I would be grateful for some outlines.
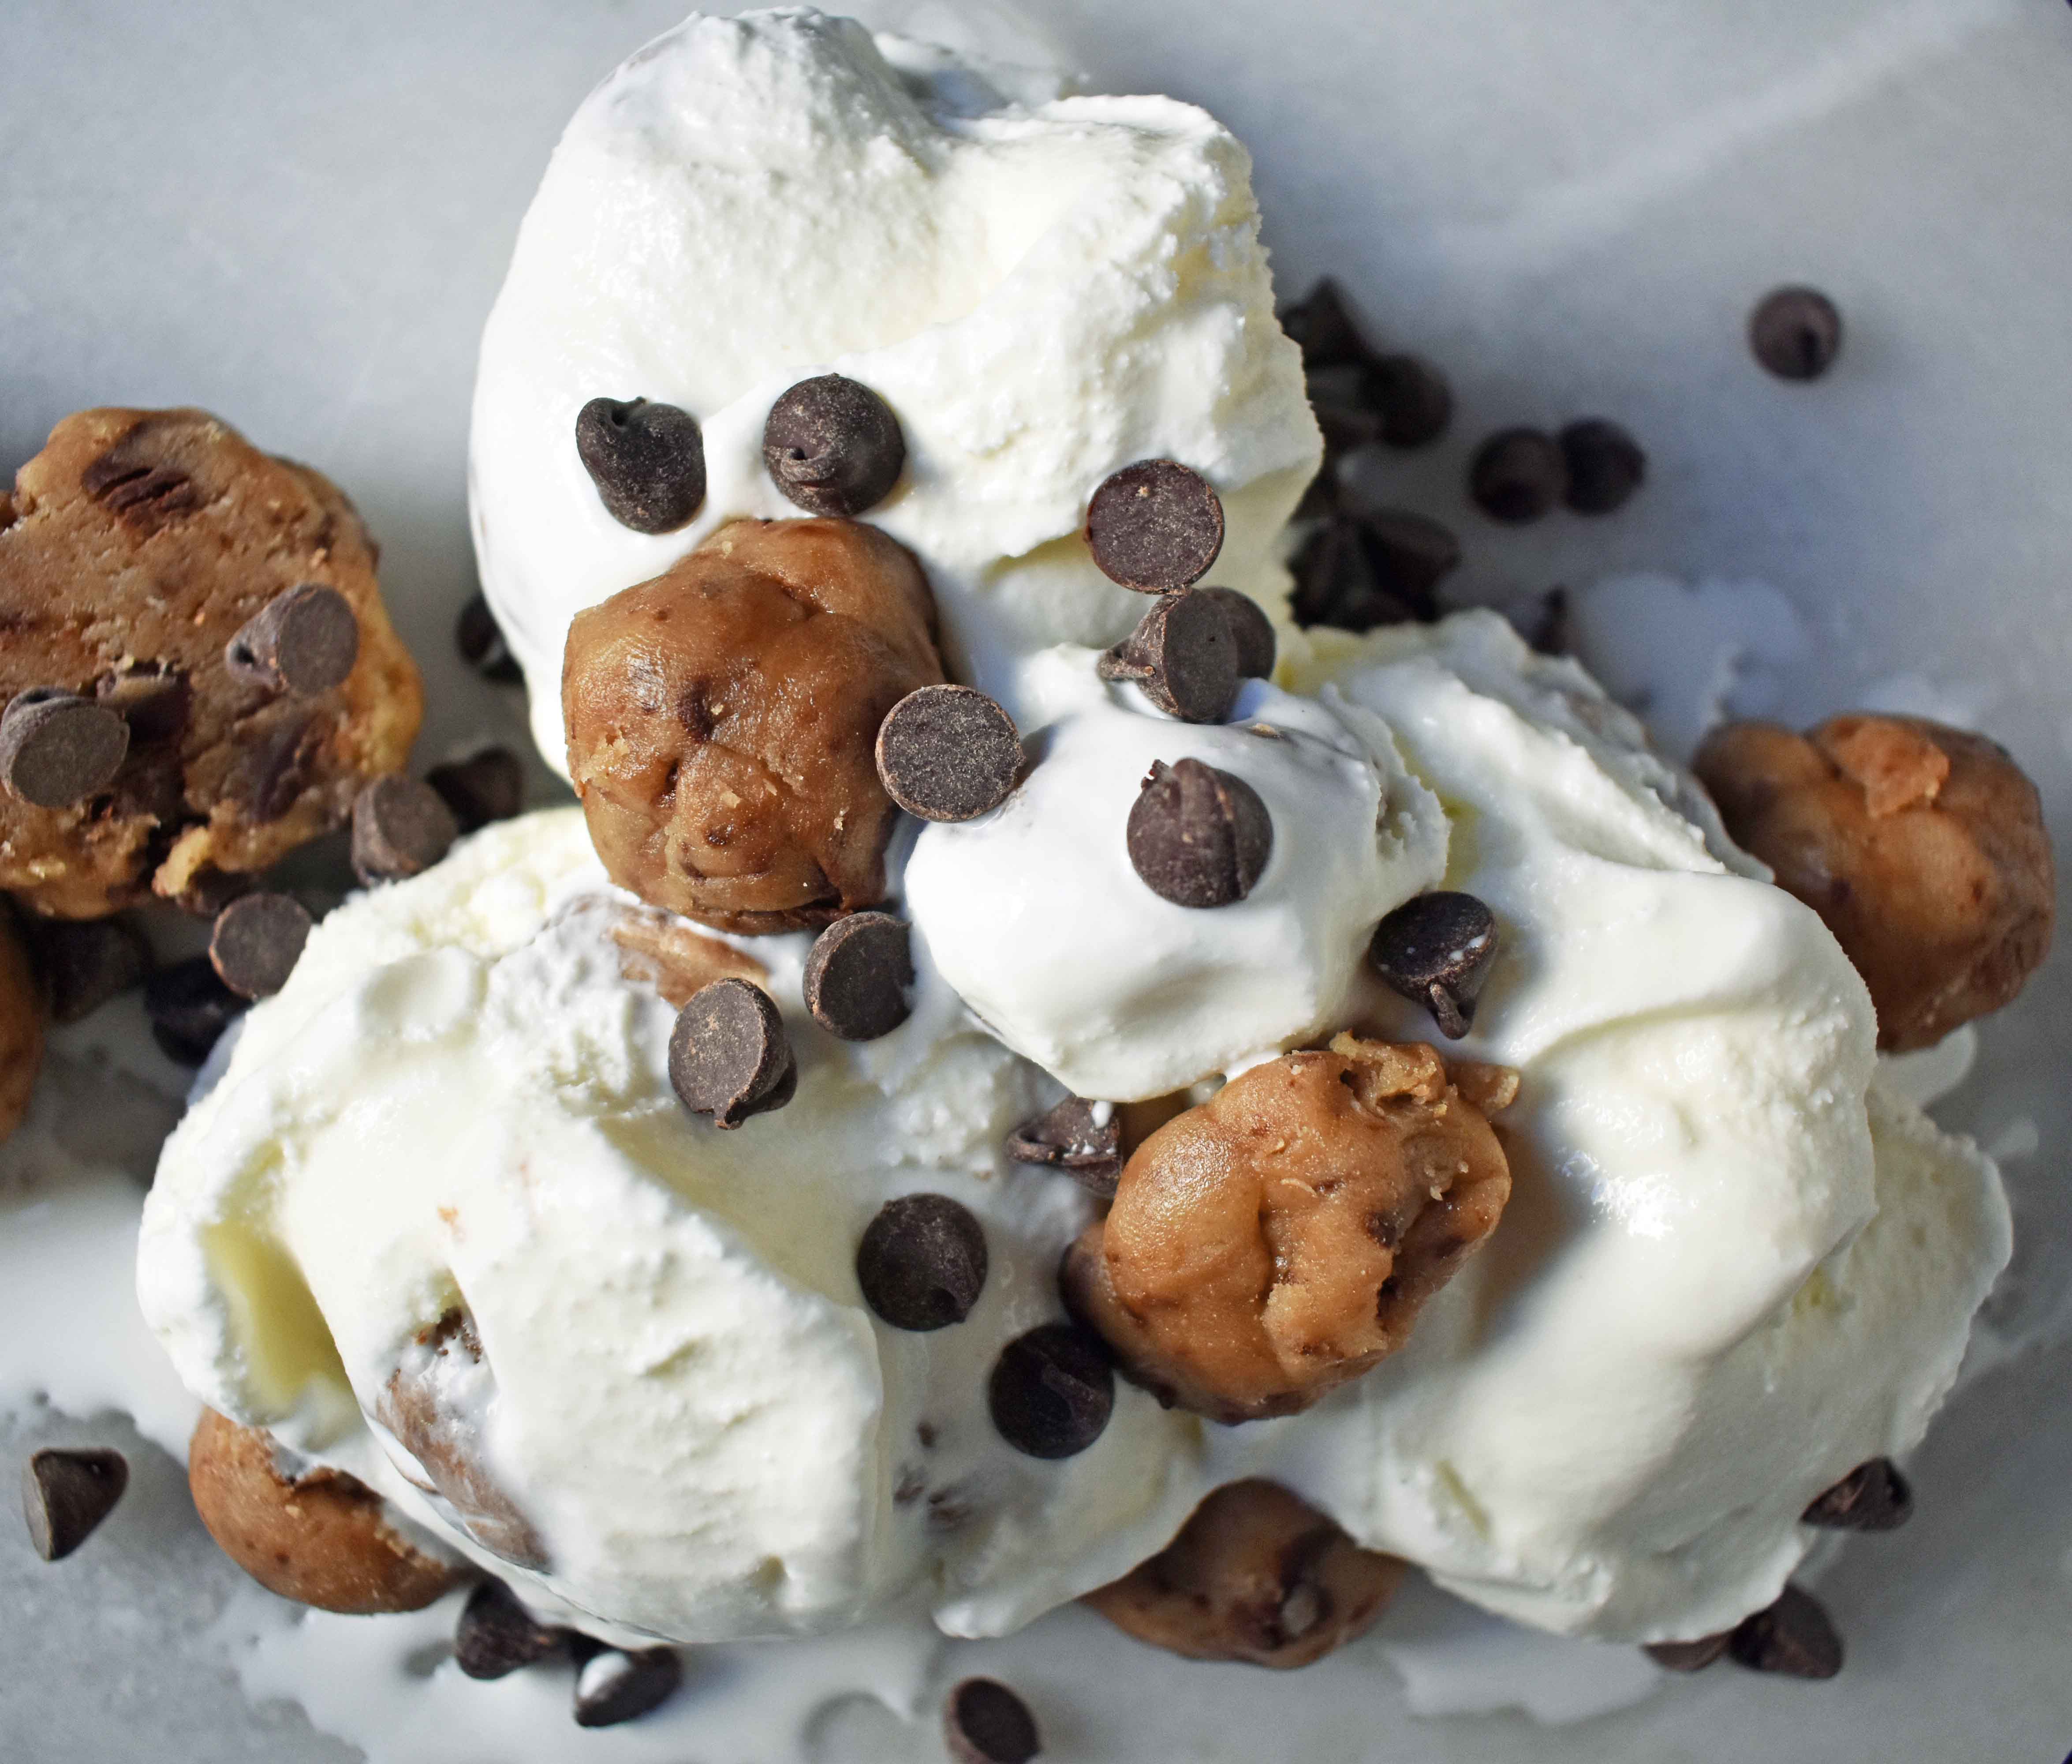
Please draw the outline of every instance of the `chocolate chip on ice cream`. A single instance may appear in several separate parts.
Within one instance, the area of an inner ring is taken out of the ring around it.
[[[1811,1502],[1802,1514],[1802,1523],[1821,1528],[1870,1532],[1889,1531],[1904,1525],[1913,1516],[1914,1500],[1908,1481],[1889,1458],[1880,1458],[1865,1462]]]
[[[1170,594],[1189,587],[1207,573],[1221,551],[1225,525],[1222,504],[1213,487],[1198,473],[1170,459],[1149,459],[1124,467],[1104,481],[1089,500],[1084,534],[1096,563],[1105,575],[1123,586],[1145,593]]]
[[[337,590],[317,582],[302,583],[276,597],[246,623],[225,648],[225,665],[241,681],[269,692],[316,696],[344,682],[359,656],[360,631],[351,603]]]
[[[892,800],[909,812],[931,821],[964,821],[990,812],[1011,795],[1025,760],[1018,733],[1008,713],[993,700],[969,687],[945,685],[923,688],[906,696],[888,713],[877,734],[875,754],[878,775]]]
[[[397,774],[373,781],[358,794],[352,808],[351,852],[354,871],[362,882],[369,886],[418,874],[443,858],[460,833],[455,816],[442,796],[427,783]]]
[[[514,817],[522,811],[524,787],[524,765],[517,755],[504,746],[490,746],[479,750],[464,759],[444,763],[428,769],[424,780],[449,807],[461,834],[473,833],[488,824]]]
[[[1223,605],[1200,591],[1164,595],[1144,616],[1129,637],[1102,654],[1096,666],[1102,679],[1134,681],[1159,709],[1182,721],[1199,723],[1219,722],[1228,713],[1240,685],[1239,654],[1230,615]]]
[[[1755,1671],[1814,1680],[1832,1679],[1841,1670],[1844,1655],[1844,1643],[1823,1606],[1795,1585],[1787,1585],[1774,1604],[1748,1617],[1731,1632],[1727,1647],[1736,1663]]]
[[[124,1454],[113,1449],[48,1448],[34,1452],[24,1464],[22,1482],[23,1513],[33,1547],[45,1562],[59,1560],[75,1552],[116,1507],[128,1486],[129,1467]]]
[[[770,476],[788,500],[816,515],[852,518],[871,508],[889,495],[899,477],[906,453],[898,419],[880,397],[866,386],[837,373],[798,382],[776,400],[766,421],[762,454]]]
[[[904,1023],[911,1011],[909,995],[915,981],[909,927],[892,915],[864,911],[837,920],[817,937],[804,963],[802,990],[806,1009],[820,1026],[843,1040],[861,1042],[881,1038]]]
[[[1565,425],[1556,438],[1567,469],[1566,505],[1575,512],[1593,516],[1610,512],[1622,506],[1645,483],[1646,455],[1630,434],[1615,422],[1593,417]]]
[[[1472,458],[1469,475],[1469,492],[1472,500],[1493,519],[1507,524],[1523,524],[1541,519],[1564,499],[1568,491],[1568,470],[1562,450],[1553,438],[1537,430],[1520,427],[1502,430],[1487,438]]]
[[[229,1024],[248,1007],[249,1001],[227,987],[208,957],[202,955],[159,968],[146,980],[144,1005],[154,1039],[167,1057],[183,1065],[200,1066]]]
[[[754,1115],[780,1108],[791,1100],[796,1083],[796,1063],[777,1007],[765,991],[746,980],[729,977],[705,986],[682,1006],[670,1038],[668,1067],[672,1087],[686,1108],[709,1117],[719,1129],[734,1129]]]
[[[1687,1674],[1705,1669],[1725,1655],[1733,1632],[1724,1631],[1690,1640],[1663,1642],[1645,1644],[1643,1651],[1656,1664],[1669,1671]]]
[[[306,909],[290,894],[256,892],[234,901],[219,914],[212,928],[208,952],[210,962],[227,987],[243,998],[255,1000],[273,995],[286,985],[314,923]]]
[[[896,1328],[921,1333],[962,1322],[976,1302],[985,1285],[989,1261],[985,1234],[977,1219],[961,1203],[941,1195],[917,1194],[895,1198],[881,1208],[863,1234],[856,1259],[856,1273],[865,1298],[874,1314]]]
[[[150,946],[136,927],[123,918],[91,920],[39,920],[26,927],[35,960],[47,990],[51,1021],[60,1023],[79,1022],[111,999],[142,983],[153,965]]]
[[[574,1693],[573,1713],[577,1725],[588,1729],[610,1726],[634,1720],[660,1706],[678,1690],[684,1677],[681,1656],[668,1646],[635,1650],[606,1647],[583,1637],[574,1643],[579,1659]]]
[[[128,751],[129,726],[113,709],[55,688],[38,686],[16,694],[0,718],[0,779],[16,798],[35,808],[67,808],[105,789],[115,778]]]
[[[0,1141],[11,1135],[25,1116],[43,1059],[47,993],[10,911],[0,903]]]
[[[1760,364],[1774,376],[1790,381],[1810,381],[1824,375],[1840,354],[1843,337],[1842,318],[1833,300],[1819,290],[1803,286],[1784,286],[1766,294],[1751,312],[1748,329],[1749,347]]]
[[[1104,1198],[1112,1195],[1124,1164],[1121,1110],[1116,1105],[1069,1096],[1046,1112],[1022,1124],[1007,1139],[1005,1149],[1010,1160],[1064,1169],[1092,1192]]]
[[[1212,602],[1223,611],[1235,647],[1239,674],[1243,677],[1267,679],[1272,676],[1276,663],[1277,640],[1272,621],[1257,602],[1238,590],[1208,585],[1190,590],[1194,594]]]
[[[995,1428],[1009,1445],[1027,1455],[1050,1461],[1074,1456],[1090,1446],[1106,1429],[1114,1404],[1113,1373],[1109,1356],[1099,1337],[1075,1322],[1039,1326],[1007,1343],[997,1359],[988,1386],[989,1409]]]
[[[456,1624],[454,1641],[454,1661],[462,1672],[475,1680],[493,1680],[550,1656],[569,1644],[569,1630],[543,1624],[535,1618],[503,1581],[490,1577],[479,1585],[470,1596]]]
[[[949,1692],[944,1707],[944,1741],[954,1764],[1028,1764],[1041,1750],[1040,1734],[1033,1715],[1022,1699],[1008,1686],[990,1678],[974,1677],[960,1681]]]
[[[576,450],[606,511],[621,524],[643,534],[656,535],[676,530],[691,521],[705,500],[706,471],[701,428],[691,413],[672,405],[638,398],[627,401],[597,397],[579,410],[575,426]]]
[[[1273,846],[1273,823],[1264,803],[1244,779],[1189,757],[1171,766],[1155,761],[1127,818],[1126,838],[1131,864],[1145,885],[1162,898],[1183,907],[1208,909],[1231,904],[1248,896],[1269,860]]]
[[[455,623],[455,646],[462,660],[483,677],[496,684],[522,684],[524,671],[513,656],[484,594],[479,590],[464,603]]]
[[[1498,953],[1500,936],[1495,919],[1484,902],[1466,893],[1438,890],[1416,896],[1385,917],[1375,929],[1367,955],[1371,967],[1392,989],[1430,1010],[1442,1034],[1452,1040],[1462,1038],[1471,1026],[1479,993]]]

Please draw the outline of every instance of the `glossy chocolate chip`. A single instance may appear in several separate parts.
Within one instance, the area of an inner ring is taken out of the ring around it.
[[[1603,515],[1619,508],[1642,487],[1646,475],[1646,456],[1635,438],[1622,426],[1608,420],[1593,418],[1571,423],[1560,430],[1557,439],[1566,470],[1565,504],[1572,511],[1588,516]]]
[[[580,409],[575,425],[576,450],[607,512],[623,525],[643,534],[661,534],[678,529],[693,520],[706,497],[706,471],[701,429],[692,414],[674,405],[637,398],[629,402],[601,397],[590,400]]]
[[[881,502],[895,486],[906,454],[900,425],[886,403],[870,388],[841,375],[829,374],[797,383],[777,399],[767,420],[763,443],[763,458],[771,479],[788,500],[816,515],[853,518]]]
[[[664,1647],[631,1651],[602,1646],[586,1639],[577,1648],[582,1657],[576,1676],[573,1709],[575,1723],[587,1729],[619,1725],[651,1712],[674,1694],[683,1681],[683,1661],[676,1650]]]
[[[1020,1125],[1005,1141],[1005,1154],[1014,1162],[1047,1166],[1067,1170],[1088,1190],[1102,1198],[1112,1197],[1124,1164],[1120,1111],[1112,1104],[1092,1102],[1075,1096],[1066,1098],[1044,1113]]]
[[[1240,681],[1237,648],[1229,615],[1223,606],[1203,594],[1192,590],[1161,597],[1126,639],[1102,654],[1096,669],[1104,680],[1134,681],[1159,709],[1184,722],[1200,723],[1219,722],[1227,714]]]
[[[457,650],[464,661],[485,679],[498,684],[522,684],[523,669],[515,658],[483,594],[478,591],[464,603],[456,620],[454,633]]]
[[[1522,427],[1498,431],[1483,443],[1471,461],[1469,476],[1470,497],[1490,517],[1506,524],[1521,524],[1540,520],[1563,500],[1568,490],[1567,468],[1560,447],[1554,438],[1538,430]]]
[[[1272,820],[1264,803],[1245,780],[1191,758],[1170,766],[1155,761],[1128,816],[1127,848],[1135,872],[1154,893],[1179,906],[1204,909],[1226,906],[1248,896],[1270,857],[1273,840]]]
[[[1271,619],[1256,602],[1241,591],[1222,586],[1202,586],[1191,592],[1213,602],[1223,610],[1235,648],[1240,677],[1270,678],[1276,663],[1278,642]]]
[[[1466,1034],[1472,1022],[1477,998],[1497,954],[1499,940],[1495,919],[1486,904],[1470,894],[1441,890],[1418,895],[1380,920],[1370,942],[1368,960],[1378,976],[1399,993],[1431,1010],[1443,1035],[1457,1040]]]
[[[425,783],[393,774],[368,783],[356,796],[352,816],[351,860],[356,876],[367,886],[409,878],[432,866],[445,857],[460,831],[453,813],[439,794]]]
[[[277,596],[240,628],[225,648],[224,660],[232,674],[247,684],[269,691],[313,697],[339,685],[349,676],[359,654],[360,635],[357,619],[344,594],[323,583],[302,583]]]
[[[1784,286],[1771,291],[1756,305],[1749,320],[1749,339],[1752,352],[1762,367],[1778,378],[1801,382],[1815,380],[1827,372],[1840,354],[1843,337],[1842,318],[1834,302],[1824,294],[1807,286]]]
[[[114,780],[129,749],[130,731],[117,711],[57,688],[41,686],[17,693],[0,718],[0,779],[14,795],[35,807],[55,809],[70,807],[107,787]]]
[[[126,1490],[130,1470],[123,1454],[112,1449],[48,1448],[34,1452],[24,1466],[22,1485],[24,1517],[33,1546],[43,1560],[56,1561],[72,1553],[113,1510]]]
[[[569,1641],[569,1630],[539,1623],[502,1581],[491,1578],[481,1582],[469,1597],[455,1628],[454,1649],[456,1663],[465,1675],[478,1680],[495,1680],[555,1654]]]
[[[898,1027],[911,1013],[909,993],[915,980],[909,927],[901,920],[886,913],[865,911],[840,919],[818,935],[804,965],[803,997],[808,1012],[822,1027],[843,1040],[858,1042],[876,1039]]]
[[[1032,1713],[1021,1697],[1005,1685],[991,1679],[975,1677],[964,1680],[952,1688],[945,1702],[944,1715],[945,1742],[956,1764],[1026,1764],[1040,1753],[1040,1735]]]
[[[207,956],[199,956],[159,968],[145,981],[144,1006],[154,1041],[171,1060],[188,1066],[200,1066],[228,1025],[248,1007],[248,1001],[226,987]]]
[[[226,986],[245,999],[253,1000],[272,996],[286,985],[314,923],[308,911],[290,894],[265,892],[249,894],[226,906],[216,919],[208,948],[209,960]]]
[[[1344,512],[1327,520],[1303,545],[1293,562],[1297,586],[1289,606],[1297,623],[1308,627],[1322,625],[1359,632],[1393,623],[1435,621],[1439,614],[1435,587],[1461,561],[1461,548],[1454,534],[1440,523],[1406,511],[1383,509],[1362,513]]]
[[[1836,1676],[1844,1664],[1844,1644],[1823,1607],[1809,1594],[1788,1584],[1774,1605],[1747,1618],[1732,1631],[1727,1647],[1736,1663],[1755,1671],[1808,1679],[1826,1679]]]
[[[464,759],[434,765],[426,773],[425,781],[449,807],[462,834],[471,833],[489,824],[515,817],[522,809],[524,788],[524,767],[519,756],[506,747],[493,746],[482,750]]]
[[[1682,1673],[1696,1672],[1711,1665],[1726,1653],[1733,1634],[1729,1630],[1695,1639],[1645,1644],[1644,1651],[1657,1664],[1669,1671]]]
[[[1006,800],[1018,779],[1025,760],[1018,733],[1008,713],[993,700],[968,686],[944,685],[924,687],[906,695],[886,714],[876,738],[875,759],[881,783],[898,807],[924,820],[963,822],[989,812]]]
[[[986,1240],[977,1219],[960,1203],[940,1195],[918,1194],[896,1198],[881,1208],[863,1234],[856,1258],[856,1273],[864,1297],[874,1313],[895,1328],[915,1332],[931,1331],[963,1322],[976,1304],[985,1283],[989,1262]]]
[[[48,993],[51,1019],[59,1024],[77,1022],[116,997],[142,982],[153,964],[150,946],[139,931],[125,919],[111,919],[80,921],[31,921],[30,940]]]
[[[1802,1523],[1823,1528],[1868,1532],[1892,1531],[1905,1524],[1913,1515],[1914,1503],[1910,1486],[1894,1463],[1889,1458],[1881,1458],[1867,1461],[1815,1499],[1803,1512]]]
[[[1216,491],[1199,474],[1170,459],[1140,460],[1112,474],[1095,491],[1087,509],[1084,532],[1096,564],[1112,581],[1141,593],[1171,594],[1190,586],[1206,574],[1220,553],[1224,535],[1224,514]]]
[[[996,1363],[989,1383],[989,1408],[995,1428],[1009,1445],[1027,1455],[1050,1461],[1071,1457],[1090,1446],[1105,1429],[1114,1404],[1114,1376],[1108,1354],[1099,1337],[1075,1323],[1041,1325],[1006,1343]]]
[[[781,1107],[791,1100],[796,1086],[795,1059],[775,1004],[760,988],[746,981],[731,977],[713,982],[694,994],[680,1011],[669,1043],[668,1067],[672,1084],[682,1104],[694,1113],[709,1116],[717,1128],[734,1129],[752,1116]]]

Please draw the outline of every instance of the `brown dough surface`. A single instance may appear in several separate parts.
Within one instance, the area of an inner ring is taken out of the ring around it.
[[[43,1058],[46,1009],[43,989],[19,930],[10,912],[0,903],[0,1142],[13,1134],[25,1116]]]

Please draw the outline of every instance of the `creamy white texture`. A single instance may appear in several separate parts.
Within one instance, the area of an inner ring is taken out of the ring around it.
[[[687,20],[607,77],[570,121],[527,216],[482,346],[471,436],[471,500],[480,577],[529,681],[536,741],[549,764],[565,767],[559,692],[565,635],[574,613],[660,573],[727,518],[796,516],[763,468],[761,432],[775,397],[808,375],[839,370],[883,396],[902,426],[908,463],[900,484],[867,518],[914,549],[931,578],[956,677],[1007,697],[1018,656],[1059,640],[1104,644],[1124,634],[1146,603],[1100,575],[1078,532],[1088,496],[1107,475],[1139,458],[1170,457],[1203,472],[1223,496],[1228,530],[1213,579],[1272,598],[1285,582],[1273,542],[1321,455],[1297,351],[1279,330],[1244,148],[1202,111],[1161,97],[1003,97],[971,68],[807,10]],[[598,396],[676,403],[703,424],[709,492],[694,522],[661,537],[635,533],[607,515],[574,450],[575,414]]]

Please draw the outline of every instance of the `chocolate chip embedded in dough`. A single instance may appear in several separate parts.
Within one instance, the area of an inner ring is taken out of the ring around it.
[[[1811,1502],[1802,1514],[1802,1523],[1816,1528],[1867,1532],[1896,1530],[1912,1517],[1914,1508],[1913,1494],[1906,1479],[1890,1458],[1881,1458],[1865,1462]]]
[[[976,1677],[964,1680],[952,1688],[945,1701],[944,1716],[945,1742],[956,1764],[1026,1764],[1040,1753],[1040,1737],[1034,1717],[1022,1699],[1007,1686],[992,1679]]]
[[[1470,464],[1468,487],[1471,499],[1492,518],[1507,524],[1523,524],[1540,520],[1564,499],[1568,489],[1567,467],[1560,447],[1552,437],[1529,428],[1518,427],[1499,431],[1488,438],[1478,450]]]
[[[1749,343],[1758,363],[1774,376],[1790,381],[1809,381],[1823,376],[1838,356],[1843,340],[1843,319],[1833,301],[1820,291],[1804,286],[1784,286],[1770,292],[1753,308],[1749,323]]]
[[[602,1646],[587,1638],[579,1638],[575,1645],[580,1659],[574,1693],[574,1717],[578,1725],[589,1729],[614,1725],[637,1718],[659,1706],[680,1688],[683,1676],[682,1659],[675,1649],[666,1647],[630,1651]]]
[[[1645,1644],[1642,1651],[1659,1666],[1672,1671],[1690,1674],[1706,1668],[1725,1654],[1732,1638],[1732,1631],[1725,1631],[1691,1640],[1664,1642]]]
[[[1167,594],[1189,587],[1207,573],[1221,551],[1225,527],[1223,508],[1215,491],[1197,471],[1170,459],[1148,459],[1124,467],[1102,482],[1088,504],[1084,533],[1096,564],[1112,581],[1137,591]]]
[[[1170,766],[1155,761],[1128,816],[1126,835],[1128,853],[1135,872],[1155,894],[1179,906],[1206,909],[1229,905],[1248,895],[1268,863],[1273,845],[1271,815],[1256,792],[1244,779],[1191,758]]]
[[[985,1283],[989,1260],[983,1229],[968,1208],[946,1196],[918,1193],[895,1199],[882,1207],[862,1236],[856,1259],[856,1273],[865,1301],[878,1316],[896,1328],[915,1332],[931,1331],[963,1322],[976,1304]]]
[[[1240,684],[1237,648],[1228,611],[1203,593],[1190,591],[1163,596],[1141,619],[1130,636],[1102,654],[1096,666],[1101,679],[1133,681],[1161,711],[1188,722],[1219,722],[1227,713]]]
[[[1027,1455],[1050,1461],[1071,1457],[1091,1446],[1107,1426],[1114,1404],[1114,1377],[1109,1355],[1098,1336],[1074,1322],[1042,1325],[1007,1343],[997,1360],[989,1383],[989,1408],[994,1426],[1008,1444]]]
[[[575,426],[576,450],[607,512],[623,525],[643,534],[656,535],[679,529],[693,518],[706,497],[706,471],[701,429],[692,414],[674,405],[637,398],[629,402],[601,397],[590,400],[579,410]]]
[[[191,719],[194,697],[191,683],[184,672],[148,664],[132,665],[96,681],[95,699],[123,718],[129,728],[132,750],[175,742],[185,732]]]
[[[478,1680],[495,1680],[552,1655],[568,1644],[571,1635],[568,1629],[541,1624],[500,1580],[485,1579],[469,1597],[456,1626],[453,1646],[456,1663],[465,1675]]]
[[[456,647],[463,660],[485,679],[498,684],[523,684],[523,669],[515,658],[483,594],[479,591],[465,602],[456,620],[454,633]]]
[[[1091,1192],[1102,1198],[1112,1197],[1124,1165],[1121,1112],[1115,1104],[1094,1102],[1074,1096],[1064,1099],[1046,1112],[1022,1123],[1008,1137],[1005,1148],[1007,1157],[1014,1162],[1043,1165],[1065,1170]]]
[[[232,674],[246,683],[272,691],[314,697],[341,684],[351,672],[360,651],[360,629],[350,602],[335,587],[306,582],[276,597],[244,625],[225,647],[225,662]]]
[[[1240,590],[1220,586],[1201,586],[1190,591],[1212,602],[1223,610],[1236,651],[1239,672],[1242,678],[1271,678],[1277,656],[1277,639],[1271,619],[1256,602]]]
[[[124,919],[32,921],[28,936],[47,991],[52,1021],[60,1023],[79,1022],[103,1004],[142,982],[153,964],[150,946],[135,927]]]
[[[1621,426],[1604,419],[1581,420],[1564,426],[1556,437],[1567,471],[1566,505],[1575,512],[1593,516],[1610,512],[1623,505],[1646,480],[1646,456],[1634,437]]]
[[[471,833],[489,824],[515,817],[522,809],[524,788],[524,767],[517,755],[500,746],[481,750],[467,759],[434,766],[426,771],[425,781],[451,809],[461,834]]]
[[[255,1000],[276,994],[286,984],[314,923],[308,911],[290,894],[268,892],[249,894],[230,903],[216,916],[209,944],[209,960],[225,985],[244,998]]]
[[[835,922],[817,937],[804,964],[802,992],[807,1009],[820,1026],[842,1039],[856,1042],[874,1040],[890,1032],[906,1020],[911,1010],[908,993],[915,981],[909,927],[891,915],[873,911],[853,914]]]
[[[762,451],[766,467],[779,491],[793,504],[821,516],[854,517],[882,501],[894,487],[906,460],[905,444],[897,418],[884,401],[868,387],[837,373],[796,383],[775,401],[766,421]]]
[[[22,1485],[24,1516],[33,1545],[43,1560],[53,1562],[72,1554],[115,1508],[126,1489],[130,1470],[122,1453],[111,1449],[49,1448],[34,1452],[24,1466]]]
[[[762,989],[742,979],[729,977],[714,982],[696,993],[679,1014],[669,1043],[668,1067],[672,1086],[685,1108],[710,1117],[719,1129],[735,1129],[751,1116],[781,1107],[791,1100],[796,1084],[796,1063],[775,1004]]]
[[[355,873],[366,886],[408,878],[423,872],[444,857],[460,832],[451,809],[430,786],[399,774],[376,779],[360,790],[353,804],[350,854]]]
[[[0,718],[0,776],[13,795],[35,807],[54,809],[71,807],[112,783],[128,751],[130,732],[116,711],[56,687],[38,687],[17,693]]]
[[[205,955],[162,967],[146,980],[144,1005],[154,1040],[168,1058],[182,1065],[200,1066],[228,1025],[248,1007],[248,1001],[227,988]]]
[[[1831,1679],[1841,1671],[1844,1656],[1844,1643],[1822,1605],[1794,1585],[1787,1585],[1774,1604],[1748,1617],[1731,1632],[1728,1649],[1737,1663],[1755,1671],[1808,1679]]]
[[[876,738],[875,759],[879,778],[886,792],[900,808],[924,820],[954,822],[971,820],[996,808],[1012,793],[1025,760],[1018,732],[1009,714],[993,699],[967,686],[943,685],[923,687],[903,697],[883,718]]]
[[[1367,957],[1375,971],[1392,989],[1430,1009],[1443,1034],[1454,1040],[1465,1035],[1473,1020],[1477,998],[1498,949],[1498,931],[1494,915],[1484,903],[1466,893],[1439,890],[1417,896],[1388,915],[1375,927]]]

